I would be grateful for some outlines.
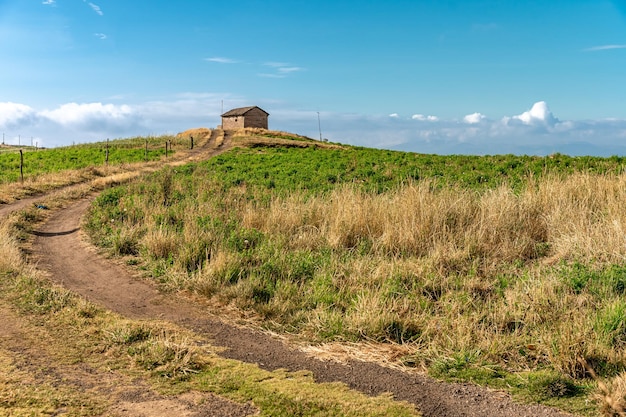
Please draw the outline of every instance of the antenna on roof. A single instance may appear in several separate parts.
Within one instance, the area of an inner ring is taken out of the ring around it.
[[[221,114],[225,113],[224,112],[224,102],[225,101],[221,100]]]

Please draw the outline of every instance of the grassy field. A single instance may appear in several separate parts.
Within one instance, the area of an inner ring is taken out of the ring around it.
[[[31,179],[40,175],[68,170],[76,170],[91,167],[96,167],[105,165],[107,142],[97,142],[50,149],[37,149],[30,147],[23,147],[23,154],[24,166],[23,171],[25,179]],[[146,156],[149,161],[157,160],[163,157],[165,153],[165,141],[172,141],[174,149],[180,149],[183,145],[183,139],[170,136],[163,136],[159,137],[141,137],[129,139],[109,141],[109,164],[114,165],[125,163],[131,163],[142,162],[146,160]],[[20,157],[19,153],[20,147],[0,147],[0,184],[20,181]],[[148,145],[148,151],[146,155],[146,141]]]
[[[255,366],[221,358],[215,349],[196,335],[167,323],[127,320],[96,307],[58,286],[53,285],[39,272],[24,262],[20,247],[28,244],[33,226],[45,218],[46,212],[31,207],[0,223],[0,250],[3,254],[0,264],[0,312],[3,316],[3,338],[0,344],[0,365],[8,372],[0,376],[0,414],[20,416],[62,413],[75,416],[107,414],[112,399],[107,392],[122,388],[125,380],[130,389],[152,389],[174,399],[181,393],[211,393],[243,405],[252,404],[260,409],[262,415],[326,415],[415,416],[420,415],[412,406],[394,401],[386,395],[373,398],[349,390],[342,384],[318,384],[305,372],[290,373],[284,371],[266,372]],[[127,181],[126,176],[142,169],[142,164],[126,164],[125,168],[90,167],[58,173],[41,172],[36,182],[30,180],[18,188],[46,190],[63,183],[68,175],[78,177],[75,182],[86,182],[52,198],[42,197],[41,202],[53,209],[90,191]],[[91,384],[100,388],[85,392],[83,388]],[[186,146],[187,138],[181,138],[181,146]],[[87,181],[90,177],[101,177],[94,181]],[[117,385],[106,388],[113,381]],[[6,184],[7,190],[15,184]]]
[[[547,157],[513,156],[435,156],[332,145],[303,147],[288,135],[239,137],[241,147],[205,162],[164,169],[135,182],[103,192],[94,205],[85,226],[95,242],[144,272],[167,290],[187,290],[208,298],[216,306],[226,306],[264,327],[298,337],[330,351],[356,343],[385,347],[401,366],[424,368],[437,378],[472,381],[508,390],[522,399],[546,403],[586,415],[597,415],[599,408],[590,398],[601,397],[605,415],[612,415],[606,404],[624,402],[626,353],[626,267],[624,158],[570,157],[558,154]],[[45,320],[61,333],[70,326],[78,344],[93,343],[84,338],[94,326],[81,327],[84,304],[59,288],[52,287],[6,256],[1,270],[3,302],[13,305],[34,324]],[[26,179],[48,182],[47,175],[98,177],[128,163],[109,154],[112,167],[104,169],[102,143],[52,150],[26,151],[44,161]],[[68,392],[48,397],[19,378],[0,381],[0,396],[23,392],[22,401],[59,401],[64,394],[77,404],[86,399]],[[120,354],[141,370],[140,359],[126,358],[130,350],[145,358],[147,346],[170,343],[149,327],[150,343],[140,339],[107,352],[122,361]],[[141,161],[144,157],[145,137],[117,143],[119,152]],[[132,333],[143,325],[97,313],[99,327],[120,326]],[[167,138],[154,138],[150,158],[161,158],[159,144]],[[14,186],[5,168],[0,171],[4,188]],[[68,174],[78,160],[94,164]],[[11,364],[10,353],[0,350],[0,363]],[[0,164],[16,155],[2,149]],[[85,415],[104,406],[95,399]],[[177,138],[179,150],[187,148],[186,138]],[[604,383],[589,378],[591,368]],[[95,345],[116,345],[99,339]],[[178,328],[171,337],[184,337]],[[159,381],[158,373],[143,369]],[[160,367],[175,366],[165,360]],[[245,372],[233,364],[234,373]]]
[[[257,366],[219,357],[219,351],[197,335],[174,325],[158,321],[133,321],[103,310],[48,280],[44,274],[25,261],[23,249],[30,239],[33,227],[45,219],[47,212],[31,207],[0,221],[0,313],[3,317],[3,336],[0,342],[0,366],[7,372],[0,373],[0,415],[23,416],[64,414],[74,416],[108,415],[113,394],[123,389],[159,392],[166,398],[175,397],[182,393],[204,394],[211,401],[210,393],[242,405],[251,404],[260,409],[261,415],[286,416],[420,416],[413,406],[393,401],[389,396],[369,397],[350,390],[341,384],[317,384],[307,372],[264,371]],[[84,184],[82,189],[72,190],[62,196],[41,199],[52,210],[84,195],[87,190],[100,189],[111,184]]]
[[[267,147],[235,150],[199,164],[163,170],[137,182],[105,192],[96,200],[86,225],[94,241],[134,264],[168,290],[188,290],[211,299],[216,305],[231,305],[266,328],[297,335],[313,343],[372,342],[388,344],[400,351],[403,365],[427,368],[436,377],[473,381],[510,390],[521,397],[593,416],[596,407],[588,401],[595,386],[583,364],[583,360],[604,379],[621,374],[626,364],[626,269],[625,265],[626,181],[623,171],[624,158],[598,158],[489,156],[485,157],[423,155],[358,148],[335,149]]]

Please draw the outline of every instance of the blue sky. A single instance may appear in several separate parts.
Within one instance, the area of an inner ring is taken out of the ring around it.
[[[318,111],[323,138],[358,145],[438,154],[553,153],[608,155],[626,153],[626,0],[482,1],[374,1],[322,0],[314,1],[244,0],[238,1],[0,0],[0,129],[8,143],[36,141],[39,145],[50,146],[138,135],[174,133],[194,127],[216,127],[222,109],[258,104],[270,113],[270,128],[319,137]]]

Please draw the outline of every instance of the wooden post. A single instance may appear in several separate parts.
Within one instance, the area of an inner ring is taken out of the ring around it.
[[[194,147],[194,143],[193,136],[190,136],[190,148],[192,151]]]
[[[166,140],[165,145],[165,156],[167,160],[168,157],[168,151],[169,141]]]
[[[107,138],[105,154],[105,163],[108,167],[109,159],[109,139]]]
[[[20,154],[20,178],[22,183],[24,182],[23,167],[23,152],[21,148],[19,152]]]

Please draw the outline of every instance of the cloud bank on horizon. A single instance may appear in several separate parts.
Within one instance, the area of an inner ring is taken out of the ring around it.
[[[288,110],[272,103],[262,105],[270,114],[270,128],[318,137],[320,126],[324,137],[330,140],[355,145],[435,154],[513,154],[546,155],[557,152],[573,155],[590,155],[607,156],[626,153],[626,120],[618,119],[563,121],[555,116],[544,101],[538,101],[528,111],[494,120],[479,112],[471,113],[457,120],[445,120],[433,115],[416,114],[405,116],[395,113],[384,116],[377,116],[343,113],[320,112],[321,125],[318,126],[317,112]],[[194,127],[212,127],[218,125],[221,111],[217,94],[190,94],[181,95],[170,101],[152,102],[139,105],[91,103],[67,103],[53,109],[36,109],[25,104],[0,101],[0,128],[7,144],[17,144],[20,137],[34,137],[40,145],[50,147],[67,145],[74,142],[88,142],[141,135],[172,134]],[[228,103],[236,107],[248,105],[242,98],[231,98]]]

